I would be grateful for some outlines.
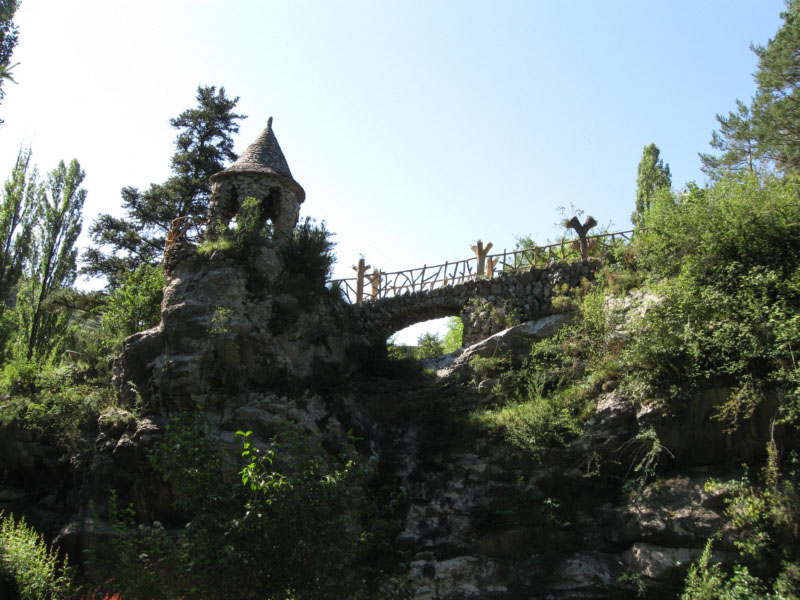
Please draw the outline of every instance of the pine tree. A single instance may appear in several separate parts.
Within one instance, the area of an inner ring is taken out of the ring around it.
[[[750,46],[759,58],[758,68],[755,77],[758,87],[753,106],[762,142],[779,169],[787,174],[800,172],[800,0],[786,0],[786,11],[781,13],[784,23],[773,38],[764,46]]]
[[[157,264],[163,256],[166,237],[171,221],[178,217],[187,216],[199,221],[205,218],[210,195],[209,177],[224,168],[225,161],[235,161],[232,136],[239,131],[238,121],[246,117],[233,112],[239,98],[226,98],[224,87],[200,86],[197,92],[197,107],[186,110],[169,123],[179,131],[176,140],[176,151],[172,158],[172,176],[162,184],[153,184],[145,192],[128,186],[122,190],[123,207],[127,213],[125,219],[106,214],[100,215],[91,226],[89,231],[95,246],[85,251],[83,272],[95,276],[105,276],[111,289],[115,289],[141,264]],[[200,228],[193,226],[192,233],[197,234]]]
[[[800,172],[800,0],[786,0],[786,11],[780,14],[784,22],[774,37],[764,46],[750,46],[759,59],[755,79],[758,86],[756,94],[749,107],[737,99],[737,110],[726,117],[718,115],[719,130],[712,133],[711,147],[721,152],[718,156],[701,153],[702,169],[714,180],[725,174],[742,170],[761,171],[773,166],[787,175]]]
[[[653,142],[644,147],[642,157],[639,163],[637,173],[637,184],[636,207],[631,219],[635,225],[639,225],[645,212],[649,209],[652,199],[657,191],[664,188],[669,189],[671,185],[671,176],[669,166],[664,164],[660,157],[660,150]]]
[[[758,124],[753,118],[749,107],[742,100],[736,99],[737,112],[730,112],[728,116],[716,115],[720,127],[719,131],[712,132],[711,147],[721,152],[719,156],[703,153],[699,153],[702,164],[701,168],[713,181],[725,173],[744,171],[755,172],[762,169],[762,151],[757,128]]]

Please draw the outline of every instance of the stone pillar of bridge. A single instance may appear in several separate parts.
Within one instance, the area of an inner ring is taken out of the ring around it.
[[[305,191],[294,179],[272,128],[272,116],[265,129],[231,166],[211,177],[212,194],[209,205],[206,235],[208,239],[214,239],[230,227],[246,198],[254,198],[261,203],[261,216],[264,226],[270,225],[275,246],[283,245],[290,240],[298,219],[300,205],[305,199]]]

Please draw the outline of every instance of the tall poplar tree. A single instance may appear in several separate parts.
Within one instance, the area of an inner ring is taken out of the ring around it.
[[[74,283],[76,275],[77,249],[75,245],[81,230],[82,220],[82,210],[87,192],[81,187],[85,175],[77,160],[72,159],[68,167],[61,161],[58,165],[36,189],[35,226],[30,247],[31,253],[24,282],[21,286],[16,309],[19,322],[20,337],[17,350],[29,360],[47,358],[56,348],[59,334],[63,333],[68,317],[63,311],[52,310],[48,304],[54,293]]]
[[[669,189],[671,185],[671,175],[669,166],[664,164],[660,156],[660,149],[652,142],[644,147],[642,157],[637,168],[637,187],[635,211],[630,218],[637,227],[641,222],[644,214],[649,208],[653,197],[657,191],[664,188]]]
[[[29,167],[31,154],[30,150],[21,150],[10,178],[5,183],[0,204],[0,316],[12,299],[30,251],[37,182],[36,170],[29,171]]]
[[[197,106],[183,112],[169,123],[179,131],[176,140],[176,151],[172,158],[172,176],[162,184],[152,184],[148,190],[143,191],[130,187],[123,188],[122,196],[126,217],[118,218],[108,214],[101,214],[91,226],[89,231],[95,246],[87,250],[83,257],[83,271],[89,275],[106,277],[111,289],[116,289],[140,264],[156,264],[161,261],[171,221],[177,217],[188,216],[199,220],[205,218],[210,195],[209,177],[224,168],[225,162],[235,160],[232,135],[239,131],[238,121],[246,117],[233,112],[239,98],[227,98],[224,88],[200,86],[197,92]]]

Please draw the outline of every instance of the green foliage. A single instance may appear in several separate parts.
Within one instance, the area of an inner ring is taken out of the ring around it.
[[[498,306],[484,298],[477,297],[469,299],[462,313],[468,319],[476,319],[482,323],[487,323],[496,328],[504,329],[519,324],[521,319],[516,308],[512,307],[506,302]]]
[[[197,224],[205,219],[210,195],[210,176],[224,169],[224,162],[235,160],[232,135],[239,131],[238,121],[246,117],[233,112],[239,98],[228,99],[224,89],[213,86],[199,86],[197,90],[197,106],[186,110],[169,122],[178,131],[175,152],[172,157],[172,176],[162,184],[152,184],[148,190],[143,191],[130,187],[122,188],[122,203],[126,213],[123,219],[107,214],[100,215],[90,227],[89,232],[95,246],[87,249],[83,256],[83,273],[105,277],[111,290],[121,284],[128,274],[141,264],[156,265],[161,261],[170,224],[173,219],[184,216],[193,217]],[[190,233],[197,234],[199,227],[195,224]]]
[[[447,328],[443,342],[443,353],[449,354],[463,347],[463,330],[464,326],[461,317],[450,317],[447,324]]]
[[[762,139],[762,147],[768,156],[773,159],[779,168],[786,173],[797,173],[800,168],[800,139],[798,135],[797,124],[800,120],[798,104],[800,100],[800,75],[797,67],[800,48],[800,2],[796,0],[786,0],[786,10],[780,14],[784,22],[774,37],[764,46],[751,46],[759,59],[758,66],[755,76],[758,88],[753,104],[758,131]]]
[[[660,156],[660,150],[653,142],[644,147],[637,171],[637,189],[635,210],[630,220],[636,225],[640,225],[645,214],[650,208],[653,197],[661,190],[669,190],[671,183],[671,176],[669,166],[664,164]]]
[[[12,77],[12,70],[15,65],[10,64],[12,55],[18,40],[18,27],[14,24],[13,19],[16,11],[19,5],[19,0],[0,0],[0,101],[4,98],[5,92],[2,87],[6,80],[14,81]]]
[[[22,426],[54,444],[65,455],[86,449],[91,442],[86,436],[101,409],[111,403],[107,391],[94,385],[73,380],[74,370],[68,366],[43,366],[32,360],[19,357],[5,362],[0,389],[9,396],[5,407],[0,415],[0,421],[7,422],[16,417]]]
[[[396,343],[396,339],[393,337],[387,340],[387,350],[388,358],[394,361],[416,361],[416,349],[413,347]]]
[[[728,116],[717,115],[716,118],[720,126],[719,132],[712,132],[711,147],[720,152],[719,156],[703,153],[699,154],[702,164],[702,170],[715,181],[727,174],[743,171],[754,173],[765,170],[762,159],[763,152],[761,148],[758,132],[749,107],[742,100],[736,99],[737,108],[736,112],[730,112]]]
[[[160,309],[165,281],[162,267],[158,265],[144,265],[140,266],[127,277],[124,282],[111,292],[104,306],[99,309],[101,313],[101,325],[107,348],[116,348],[122,339],[156,325],[160,320]]]
[[[426,332],[420,335],[417,340],[417,346],[415,350],[415,357],[419,359],[435,358],[444,354],[444,347],[441,338],[435,333]]]
[[[211,254],[216,251],[222,251],[227,252],[237,260],[247,266],[251,284],[255,284],[265,278],[257,269],[257,260],[259,253],[259,248],[265,244],[270,234],[269,225],[264,221],[262,203],[256,198],[247,196],[241,204],[237,213],[230,226],[220,227],[220,233],[213,239],[204,241],[198,248],[198,252],[202,254]]]
[[[471,357],[469,363],[473,376],[473,383],[477,384],[508,369],[512,365],[508,356],[494,356],[484,357],[476,355]]]
[[[105,591],[115,596],[119,592],[122,598],[158,600],[173,600],[177,597],[174,592],[175,586],[165,586],[162,581],[166,574],[176,577],[172,562],[174,550],[172,541],[159,521],[149,525],[137,524],[135,511],[132,505],[125,508],[119,506],[116,490],[112,490],[108,503],[108,519],[111,530],[110,539],[100,538],[92,548],[91,560],[94,566],[108,571],[113,576],[96,590],[95,598],[98,592]],[[95,512],[94,517],[99,518]]]
[[[800,2],[796,0],[786,0],[786,11],[781,13],[783,24],[774,37],[767,42],[766,46],[755,45],[750,47],[759,58],[755,79],[758,87],[756,94],[749,106],[740,100],[736,99],[737,109],[726,117],[718,115],[719,131],[712,134],[711,146],[720,152],[718,156],[701,154],[703,169],[713,180],[738,171],[758,171],[765,172],[773,165],[787,175],[796,174],[800,168],[800,142],[797,125],[800,120],[800,78],[797,67],[797,56],[800,49]]]
[[[15,521],[13,515],[4,515],[0,511],[0,596],[6,600],[73,600],[76,590],[73,584],[74,569],[68,565],[66,558],[60,559],[57,553],[47,545],[41,536],[23,520]]]
[[[622,368],[618,348],[607,344],[608,329],[605,304],[605,291],[595,288],[576,300],[579,310],[572,324],[561,328],[553,337],[533,344],[530,353],[520,364],[516,364],[506,357],[493,357],[470,360],[475,382],[494,376],[496,382],[493,390],[499,395],[498,405],[471,414],[472,423],[482,429],[498,434],[533,458],[541,460],[549,449],[563,445],[581,434],[583,421],[591,411],[596,396],[606,381],[617,378]]]
[[[762,598],[773,599],[795,598],[800,596],[800,550],[796,544],[800,531],[800,477],[797,454],[791,453],[787,467],[782,469],[775,444],[771,442],[767,448],[768,459],[759,479],[752,478],[746,473],[743,478],[725,483],[709,480],[705,489],[723,489],[726,493],[726,506],[725,513],[734,529],[733,543],[743,556],[759,559],[772,567],[771,571],[777,574],[770,584],[750,574],[746,566],[734,565],[733,575],[728,577],[719,564],[710,564],[711,539],[707,544],[703,554],[697,564],[692,565],[687,576],[683,599],[690,600],[712,598]]]
[[[21,277],[30,252],[35,204],[35,193],[38,186],[36,169],[29,170],[31,153],[30,149],[18,154],[15,166],[9,179],[5,182],[0,209],[0,315],[13,303],[16,286]]]
[[[26,266],[25,280],[20,284],[14,316],[17,338],[13,343],[12,350],[17,356],[24,355],[28,359],[50,360],[64,349],[59,344],[63,339],[69,326],[67,313],[49,305],[52,296],[58,291],[73,284],[75,279],[77,251],[75,245],[81,230],[83,204],[87,193],[81,186],[85,175],[77,161],[73,160],[67,168],[62,161],[48,176],[46,182],[36,187],[34,217],[37,223],[29,248],[30,259]]]
[[[706,543],[703,553],[697,563],[690,566],[681,600],[768,600],[782,598],[768,593],[766,588],[762,582],[750,574],[747,568],[739,565],[734,566],[734,575],[728,580],[719,564],[709,564],[712,545],[712,539]]]
[[[651,426],[641,430],[632,438],[622,445],[620,449],[621,453],[626,454],[631,465],[627,476],[633,475],[633,479],[628,479],[628,486],[635,493],[641,492],[648,481],[656,475],[657,468],[664,455],[667,454],[672,457],[672,453],[665,447],[659,438],[655,429]]]
[[[534,458],[541,459],[549,448],[561,445],[575,437],[580,431],[579,424],[570,405],[562,403],[559,397],[531,396],[521,401],[510,403],[499,409],[485,412],[474,417],[477,423],[491,429],[498,429],[508,442],[524,451]]]
[[[785,473],[781,473],[776,448],[771,443],[768,447],[768,459],[760,481],[752,481],[747,477],[729,482],[726,486],[729,495],[725,512],[741,535],[734,543],[742,554],[758,558],[764,558],[774,561],[800,561],[800,552],[795,543],[800,533],[800,475],[797,456],[793,453],[790,459],[790,465]]]
[[[313,219],[307,217],[296,226],[290,244],[286,251],[286,262],[285,267],[287,275],[293,279],[302,278],[317,287],[323,287],[326,280],[330,278],[335,258],[332,251],[335,244],[331,238],[333,234],[327,230],[324,221],[317,225]]]
[[[798,376],[794,350],[800,343],[800,258],[800,207],[797,184],[772,178],[761,180],[751,174],[722,179],[710,189],[696,191],[681,201],[667,194],[660,195],[643,221],[647,228],[635,241],[639,264],[662,283],[653,286],[661,300],[653,304],[639,323],[625,356],[634,376],[631,385],[641,402],[658,396],[666,400],[686,398],[688,392],[713,378],[724,378],[735,390],[721,415],[733,426],[750,414],[769,388],[781,389],[780,418],[790,421],[798,416]]]
[[[359,598],[369,596],[367,573],[357,566],[371,547],[362,518],[368,512],[363,485],[371,470],[358,466],[353,448],[346,442],[331,452],[292,426],[265,445],[253,443],[250,432],[238,434],[242,443],[241,460],[235,468],[207,424],[195,415],[185,414],[171,421],[164,439],[153,454],[153,466],[174,487],[176,506],[189,520],[184,529],[167,543],[159,525],[134,527],[129,510],[117,519],[111,551],[116,563],[128,566],[120,570],[109,564],[115,577],[114,587],[125,599],[166,598],[283,598],[288,589],[296,599],[318,599],[336,597]]]

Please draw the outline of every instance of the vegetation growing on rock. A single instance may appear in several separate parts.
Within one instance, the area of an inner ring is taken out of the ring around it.
[[[95,551],[75,582],[125,598],[347,598],[572,597],[792,598],[800,595],[797,426],[800,419],[800,197],[794,129],[799,6],[791,0],[776,38],[759,49],[758,97],[725,119],[711,142],[721,155],[702,159],[713,181],[675,192],[656,145],[646,146],[639,172],[634,241],[605,248],[602,270],[552,285],[548,332],[532,334],[514,312],[477,300],[467,308],[507,332],[473,346],[433,373],[419,363],[462,345],[463,322],[457,317],[445,339],[422,337],[416,351],[378,346],[355,328],[348,308],[326,284],[333,258],[329,231],[307,219],[276,241],[268,219],[291,221],[301,190],[284,165],[267,176],[287,186],[264,196],[224,196],[215,207],[236,212],[202,245],[173,237],[159,266],[171,216],[205,214],[211,191],[206,179],[233,157],[229,136],[237,130],[234,100],[212,87],[198,89],[198,105],[172,122],[180,130],[171,180],[146,192],[125,190],[133,224],[104,217],[94,229],[95,242],[112,244],[89,253],[89,271],[108,275],[108,290],[95,295],[75,291],[75,243],[81,220],[83,174],[77,162],[59,166],[41,183],[24,151],[4,190],[0,215],[3,374],[0,401],[2,503],[21,507],[63,552]],[[74,574],[29,526],[6,515],[0,525],[0,587],[10,598],[67,598]],[[199,123],[212,126],[211,139],[196,134]],[[270,124],[263,137],[279,155]],[[134,255],[148,264],[130,269]]]

